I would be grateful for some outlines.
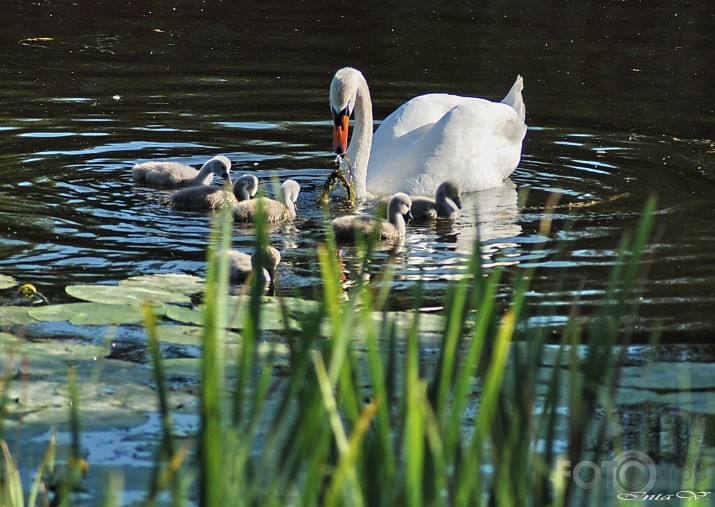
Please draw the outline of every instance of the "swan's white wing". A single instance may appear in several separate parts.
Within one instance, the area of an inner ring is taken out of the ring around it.
[[[387,194],[402,191],[414,194],[432,195],[439,184],[449,178],[454,179],[464,191],[473,191],[499,186],[518,164],[521,152],[521,143],[527,127],[520,120],[516,111],[508,105],[477,98],[440,94],[428,94],[410,100],[389,116],[380,126],[374,136],[368,170],[368,190],[374,193]]]

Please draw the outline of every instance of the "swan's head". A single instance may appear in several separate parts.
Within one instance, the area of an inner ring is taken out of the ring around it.
[[[353,112],[356,103],[358,90],[364,79],[361,72],[351,67],[345,67],[336,72],[331,83],[329,96],[331,112],[334,120],[333,139],[333,149],[337,154],[341,155],[347,152],[349,119]]]
[[[230,183],[231,181],[230,175],[231,163],[227,157],[219,155],[214,157],[205,163],[202,167],[202,169],[209,168],[210,172],[217,175],[222,177],[225,181]]]
[[[297,207],[297,201],[300,190],[300,186],[298,182],[288,178],[281,186],[279,192],[279,199],[287,208],[292,209],[294,214]]]
[[[235,181],[233,188],[233,193],[239,201],[248,200],[256,195],[258,188],[258,181],[257,177],[251,174],[244,174]]]
[[[440,184],[436,191],[436,196],[438,199],[440,195],[453,201],[458,209],[462,209],[461,196],[460,190],[458,184],[452,180],[447,180]]]
[[[388,206],[388,219],[398,214],[407,217],[408,219],[412,219],[411,209],[412,203],[411,198],[407,194],[399,192],[393,195],[390,199]]]

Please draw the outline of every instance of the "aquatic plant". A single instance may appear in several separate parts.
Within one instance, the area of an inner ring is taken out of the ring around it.
[[[286,326],[283,334],[290,351],[289,368],[275,376],[272,352],[260,354],[262,306],[260,285],[254,284],[242,304],[250,309],[243,314],[241,349],[234,365],[223,362],[220,352],[226,317],[220,310],[226,290],[225,267],[214,263],[206,281],[203,347],[201,428],[197,456],[200,505],[565,505],[584,494],[563,481],[552,481],[559,453],[564,447],[572,464],[586,458],[594,440],[604,443],[605,419],[594,416],[615,387],[614,346],[631,333],[642,257],[652,224],[653,204],[649,203],[635,237],[625,236],[604,303],[588,329],[582,329],[574,320],[561,331],[556,352],[547,358],[547,341],[554,338],[520,325],[526,319],[524,302],[531,271],[525,270],[517,276],[508,302],[497,302],[496,293],[502,271],[483,272],[478,252],[471,258],[468,277],[453,285],[446,296],[437,357],[423,357],[421,321],[427,316],[416,310],[406,326],[394,319],[387,307],[392,273],[388,268],[377,281],[362,277],[346,298],[341,285],[336,248],[332,237],[317,248],[323,283],[320,304],[296,316],[297,329]],[[218,219],[211,245],[225,244],[231,217]],[[263,227],[257,227],[257,245],[268,242]],[[362,259],[366,263],[375,244],[365,244]],[[234,383],[225,384],[224,368],[233,370]]]
[[[564,473],[564,463],[597,462],[622,449],[619,440],[607,430],[616,423],[617,346],[628,341],[636,323],[639,285],[648,264],[643,258],[652,224],[653,207],[650,203],[636,232],[625,236],[601,307],[588,321],[580,318],[578,301],[574,302],[571,320],[556,334],[526,325],[530,317],[524,304],[533,270],[483,269],[477,243],[465,276],[448,290],[441,313],[421,311],[422,287],[414,293],[415,311],[392,312],[389,305],[393,275],[389,267],[372,279],[360,275],[354,285],[342,285],[338,252],[326,221],[327,241],[317,249],[322,281],[314,301],[264,295],[264,283],[257,275],[238,296],[227,294],[228,267],[213,253],[229,246],[231,214],[218,215],[209,242],[209,267],[205,284],[195,277],[166,275],[131,278],[117,286],[72,286],[67,291],[87,302],[37,307],[5,313],[20,325],[31,319],[88,322],[111,313],[131,324],[144,316],[162,436],[156,444],[154,472],[148,477],[144,505],[165,504],[168,492],[171,505],[416,505],[610,505],[618,503],[617,490],[582,488]],[[160,343],[201,345],[198,392],[200,421],[195,441],[178,438],[173,423],[175,393],[167,379],[176,366],[162,357]],[[78,385],[72,373],[69,384],[71,442],[54,500],[59,505],[72,505],[82,463]],[[24,505],[17,467],[4,446],[2,505]],[[38,472],[28,503],[34,505],[55,453],[53,444]],[[122,480],[113,474],[108,481],[105,505],[121,505]],[[704,459],[696,442],[707,434],[706,428],[694,428],[686,463],[699,463]],[[358,270],[368,269],[376,243],[358,244]],[[269,242],[261,220],[256,227],[256,247]],[[504,278],[511,276],[513,288],[506,298],[497,297]],[[28,353],[33,345],[8,336],[7,343]],[[691,489],[707,490],[707,481],[701,477],[686,484]],[[189,296],[203,289],[202,304]],[[202,326],[168,324],[167,319]],[[0,392],[6,393],[9,370]],[[547,307],[537,316],[549,318]]]

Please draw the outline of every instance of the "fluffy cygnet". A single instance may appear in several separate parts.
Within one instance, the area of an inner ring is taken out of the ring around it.
[[[397,193],[392,196],[388,204],[387,211],[388,220],[361,215],[351,215],[335,218],[332,222],[332,228],[337,242],[350,243],[355,241],[358,236],[368,240],[377,234],[380,241],[395,241],[405,236],[405,214],[409,217],[412,204],[410,197],[403,193]]]
[[[434,199],[423,196],[411,196],[412,202],[411,212],[415,221],[423,221],[434,220],[438,218],[456,219],[461,208],[461,197],[458,185],[453,180],[446,180],[437,187]]]
[[[230,282],[237,284],[241,284],[246,282],[252,273],[257,272],[258,266],[258,250],[249,256],[248,254],[234,250],[227,250],[222,253],[228,258],[230,273]],[[275,247],[267,246],[263,251],[264,255],[263,262],[264,264],[262,273],[264,282],[269,283],[273,281],[275,277],[275,271],[281,260],[280,252]]]
[[[297,199],[300,192],[300,185],[294,180],[289,179],[282,184],[278,193],[277,200],[262,197],[237,203],[233,208],[234,216],[234,220],[238,222],[255,222],[257,210],[259,205],[263,206],[266,222],[271,223],[279,222],[296,216]]]
[[[225,181],[230,182],[230,172],[231,162],[227,157],[218,155],[214,157],[205,163],[198,172],[195,168],[177,162],[165,161],[154,161],[137,164],[132,169],[134,182],[167,187],[179,187],[207,185],[212,182],[214,175],[221,176]]]
[[[238,202],[251,199],[257,193],[258,187],[258,180],[254,175],[244,174],[240,178],[236,179],[233,185],[233,193],[227,191],[225,188],[213,185],[204,185],[182,189],[172,194],[171,198],[172,208],[179,210],[187,210],[214,211],[219,209],[224,205],[235,206]]]

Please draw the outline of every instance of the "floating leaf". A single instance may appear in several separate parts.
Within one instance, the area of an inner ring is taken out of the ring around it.
[[[120,286],[142,287],[147,289],[164,291],[169,292],[176,292],[188,295],[197,294],[203,292],[204,284],[204,279],[193,275],[183,274],[155,274],[153,275],[145,275],[128,278],[119,282]]]
[[[620,387],[626,387],[656,391],[689,390],[715,390],[715,364],[707,363],[680,363],[658,362],[642,366],[622,367],[619,382]]]
[[[655,401],[658,396],[655,392],[647,390],[623,388],[619,388],[616,392],[615,401],[614,399],[616,405],[638,405]]]
[[[274,302],[276,306],[284,305],[287,309],[289,313],[296,315],[301,315],[307,312],[316,312],[320,306],[320,302],[312,300],[292,297],[279,297],[281,298],[269,299]]]
[[[0,345],[8,344],[11,345],[21,342],[20,338],[17,337],[9,333],[4,332],[0,332]]]
[[[75,325],[109,325],[136,324],[142,322],[142,316],[138,306],[127,304],[107,304],[88,302],[86,303],[72,303],[42,306],[29,309],[28,314],[39,321],[51,321],[58,322],[65,321]]]
[[[169,305],[166,309],[166,316],[168,318],[181,323],[194,325],[198,326],[203,324],[204,319],[203,312],[193,308],[182,307],[174,305]]]
[[[159,325],[157,328],[157,333],[160,341],[184,345],[189,345],[202,346],[202,341],[203,327],[197,326],[175,325]],[[241,336],[237,333],[227,331],[224,335],[224,340],[228,343],[237,343],[241,341]],[[168,307],[171,308],[180,308],[178,307]]]
[[[18,340],[15,345],[8,343],[9,346],[2,347],[4,352],[0,356],[0,368],[4,371],[21,371],[28,374],[34,381],[38,379],[47,378],[59,379],[59,382],[66,383],[67,368],[69,364],[77,365],[83,362],[91,366],[87,369],[93,370],[99,361],[110,352],[108,347],[64,340],[58,341],[42,341],[34,342],[22,340]],[[22,385],[13,383],[11,385]]]
[[[658,396],[654,401],[656,403],[661,403],[672,406],[675,411],[685,411],[707,415],[715,415],[715,396],[713,396],[713,391],[690,391],[682,392],[670,393]]]
[[[419,318],[419,332],[444,332],[445,320],[441,315],[424,313],[420,313]],[[386,312],[385,317],[387,321],[396,323],[399,329],[408,329],[415,317],[415,312]],[[383,313],[373,312],[373,319],[376,323],[381,321]]]
[[[185,376],[198,377],[200,372],[201,364],[201,359],[197,358],[182,358],[180,359],[166,359],[162,361],[163,368],[167,376]]]
[[[0,325],[4,326],[17,325],[26,325],[36,321],[28,314],[29,307],[25,306],[0,306]]]
[[[5,289],[13,287],[17,285],[17,281],[12,277],[7,275],[4,275],[0,274],[0,289]]]
[[[261,323],[261,329],[271,331],[286,329],[286,322],[280,309],[278,301],[274,299],[266,299],[262,302]],[[231,329],[242,329],[247,318],[248,306],[248,299],[235,296],[226,296],[226,314],[228,321],[227,327]],[[203,325],[205,305],[201,304],[193,308],[182,307],[169,305],[166,310],[166,316],[171,319],[186,324],[199,325]],[[287,325],[293,328],[297,327],[297,323],[290,318]]]
[[[144,301],[148,301],[153,304],[160,304],[169,302],[178,303],[190,303],[192,298],[180,292],[172,292],[143,286],[121,285],[75,285],[66,287],[66,292],[72,296],[82,300],[99,303],[112,304],[141,305]]]

